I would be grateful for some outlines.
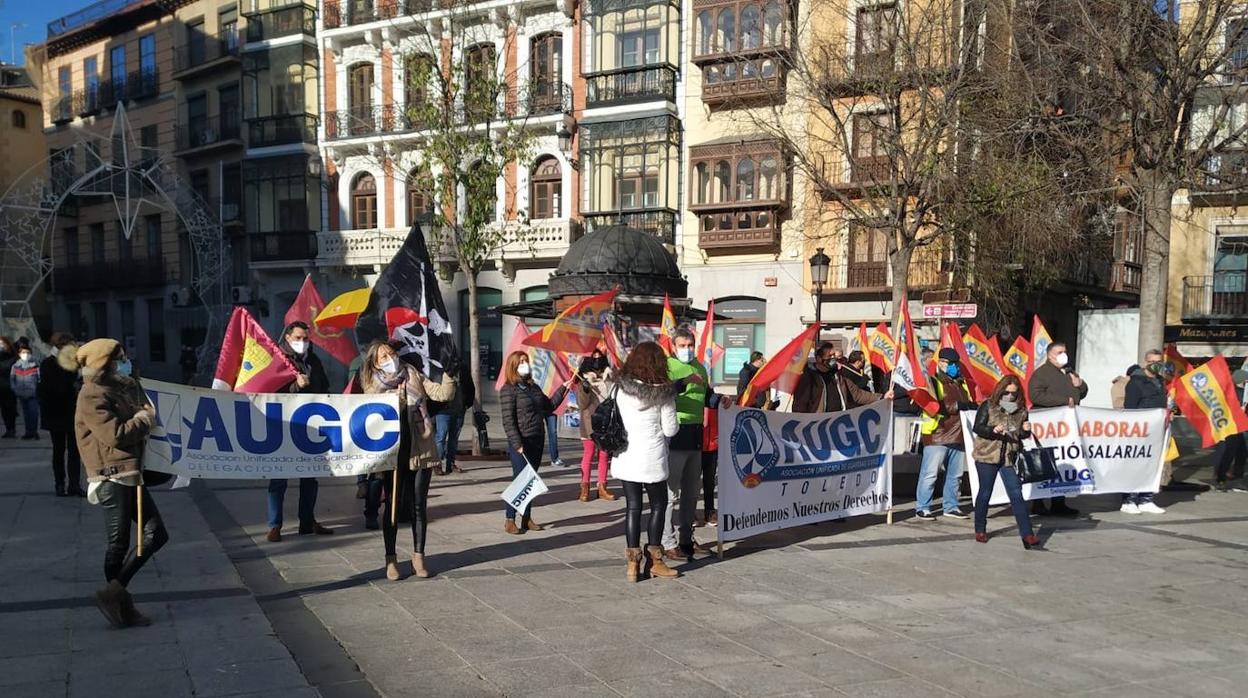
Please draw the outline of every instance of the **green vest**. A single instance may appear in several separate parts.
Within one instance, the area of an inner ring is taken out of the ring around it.
[[[667,370],[669,379],[676,381],[692,375],[696,373],[702,377],[703,383],[688,382],[683,391],[676,396],[676,407],[679,424],[703,424],[706,395],[708,388],[708,374],[705,368],[696,360],[686,364],[673,357],[667,357]]]

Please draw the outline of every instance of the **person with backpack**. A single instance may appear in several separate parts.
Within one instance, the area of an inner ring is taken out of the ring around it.
[[[581,464],[581,481],[578,501],[587,502],[591,500],[590,478],[592,466],[597,462],[597,497],[604,501],[613,501],[618,498],[607,489],[606,482],[609,463],[609,454],[592,441],[593,418],[597,408],[612,392],[613,381],[607,359],[600,349],[596,349],[582,361],[577,370],[579,378],[575,390],[576,401],[580,419],[579,432],[583,448]]]
[[[628,440],[627,447],[612,460],[611,475],[622,482],[626,501],[625,534],[628,581],[635,582],[646,576],[674,578],[680,573],[665,564],[663,541],[668,494],[667,481],[669,477],[669,440],[679,432],[676,399],[677,384],[669,380],[669,370],[663,350],[655,342],[642,342],[630,352],[617,380],[616,405]],[[647,564],[643,565],[640,538],[643,495],[649,499],[650,509],[647,530]]]

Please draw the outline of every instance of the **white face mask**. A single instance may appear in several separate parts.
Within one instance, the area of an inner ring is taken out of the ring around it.
[[[1011,396],[1003,396],[1000,402],[1000,406],[1006,414],[1014,414],[1019,408],[1019,404],[1016,399]]]
[[[531,372],[531,366],[527,363],[522,363],[518,365],[516,370],[518,375],[522,377],[528,377]]]
[[[1063,351],[1054,357],[1054,362],[1056,366],[1060,368],[1066,366],[1068,362],[1069,358],[1067,353]]]
[[[393,374],[397,372],[397,365],[395,359],[389,358],[380,363],[378,367],[380,370],[387,374]]]
[[[304,354],[307,348],[307,342],[304,340],[290,340],[289,344],[291,348],[295,353],[300,355]]]
[[[694,357],[694,353],[692,347],[682,347],[676,349],[676,358],[683,363],[690,363]]]

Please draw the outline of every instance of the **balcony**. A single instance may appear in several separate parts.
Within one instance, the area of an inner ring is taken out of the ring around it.
[[[569,85],[556,81],[529,82],[526,87],[522,88],[515,109],[509,109],[508,113],[519,116],[536,117],[559,114],[566,114],[571,113],[572,107],[571,103],[572,91]]]
[[[316,256],[316,264],[320,267],[378,266],[388,264],[403,244],[409,231],[401,228],[327,231],[317,233],[318,252]],[[455,259],[454,250],[445,237],[437,250],[430,250],[435,262],[449,262]]]
[[[65,95],[60,97],[55,102],[51,114],[51,121],[55,124],[63,124],[72,121],[74,101],[72,95]]]
[[[566,253],[569,246],[579,237],[580,227],[576,221],[568,219],[539,219],[529,221],[527,225],[503,224],[503,245],[499,253],[504,261],[511,262],[534,259],[559,259]]]
[[[75,91],[73,97],[73,112],[80,117],[85,117],[97,114],[101,108],[100,91],[98,83],[95,86]]]
[[[1217,206],[1248,202],[1248,152],[1238,152],[1223,153],[1209,157],[1195,175],[1197,180],[1191,191],[1191,199],[1195,205],[1206,206]]]
[[[216,198],[209,198],[205,200],[209,211],[215,216],[219,217],[221,224],[228,227],[242,226],[243,222],[241,214],[241,206],[239,202],[235,200]]]
[[[828,285],[824,289],[824,295],[843,295],[892,293],[892,276],[887,262],[854,262],[843,260],[838,264],[834,264],[830,270]],[[930,290],[948,287],[950,276],[939,260],[919,260],[910,262],[908,284],[910,290]]]
[[[867,189],[889,186],[895,179],[892,160],[885,156],[854,158],[850,159],[848,176],[838,170],[842,165],[836,162],[830,166],[831,172],[825,172],[825,178],[829,181],[828,188],[820,193],[825,200],[834,200],[838,194],[849,196],[861,195]]]
[[[367,0],[326,0],[323,5],[323,24],[325,29],[330,29],[367,24],[373,22],[393,19],[406,15],[414,15],[431,11],[435,4],[434,0],[377,0],[373,1]],[[444,1],[437,4],[445,6],[450,2]]]
[[[242,146],[241,131],[238,114],[223,118],[219,116],[193,119],[180,119],[175,125],[175,154],[181,157],[191,154],[204,154],[222,149]]]
[[[586,104],[589,108],[638,103],[660,100],[675,102],[675,90],[677,78],[677,69],[669,65],[650,65],[652,66],[624,68],[584,75],[587,85],[587,100]]]
[[[779,213],[783,207],[782,202],[727,202],[723,204],[695,206],[689,208],[699,214],[699,247],[705,250],[752,248],[773,248],[779,243],[780,235]]]
[[[586,234],[589,234],[602,227],[621,225],[636,228],[653,235],[665,244],[674,245],[675,241],[674,231],[678,214],[673,208],[655,208],[621,211],[588,212],[584,214]]]
[[[55,267],[53,273],[53,289],[56,294],[80,293],[110,290],[123,286],[128,289],[162,286],[170,281],[162,259],[139,258],[122,261],[116,260],[99,264],[84,264]]]
[[[178,48],[174,55],[174,71],[172,77],[176,80],[185,80],[224,67],[233,67],[239,63],[239,38],[236,32],[221,36],[207,36]]]
[[[248,147],[253,148],[298,143],[316,143],[318,118],[313,114],[295,114],[253,118],[247,119],[248,135]]]
[[[159,94],[159,70],[154,66],[129,73],[124,84],[126,99],[133,100],[144,99],[154,97]]]
[[[268,233],[251,233],[247,235],[250,241],[250,258],[253,263],[262,263],[268,266],[283,266],[288,262],[301,266],[310,260],[317,258],[317,233],[310,231],[283,231]]]
[[[711,66],[703,69],[703,80],[702,99],[707,106],[714,107],[736,104],[746,105],[783,99],[785,92],[785,82],[775,68],[750,70],[747,76],[743,70],[740,77],[727,77],[720,66]],[[741,72],[740,65],[733,69]]]
[[[1106,291],[1114,293],[1139,295],[1142,278],[1142,264],[1111,258],[1109,252],[1091,251],[1076,258],[1066,273],[1066,281],[1100,291]]]
[[[1241,323],[1248,317],[1248,271],[1227,271],[1205,276],[1191,276],[1183,278],[1182,312],[1181,317],[1184,322],[1216,323],[1221,322],[1230,322]]]
[[[310,36],[315,35],[316,13],[315,7],[310,5],[296,4],[243,15],[247,18],[246,37],[248,44],[296,34],[302,34]]]

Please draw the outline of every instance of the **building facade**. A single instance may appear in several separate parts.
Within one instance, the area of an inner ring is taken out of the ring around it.
[[[4,153],[5,165],[0,171],[0,198],[17,198],[28,181],[46,179],[47,150],[42,130],[42,109],[40,92],[34,79],[40,77],[23,67],[0,62],[0,153]],[[47,302],[45,289],[37,288],[38,269],[31,259],[19,252],[7,235],[12,231],[0,231],[0,241],[4,241],[4,249],[0,251],[0,319],[28,317],[43,325],[50,323],[50,307]],[[13,335],[18,331],[15,326],[0,331]],[[0,225],[10,224],[7,218]]]

